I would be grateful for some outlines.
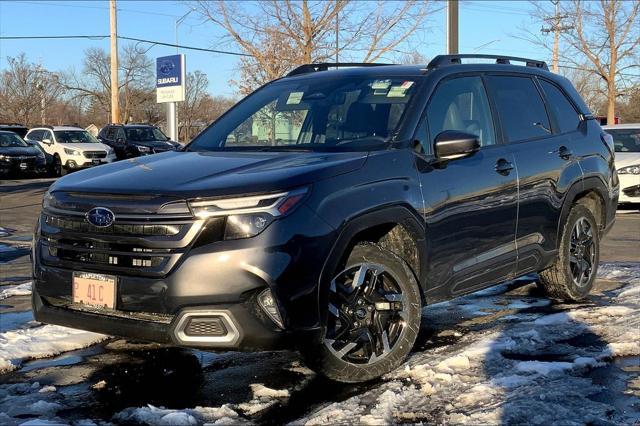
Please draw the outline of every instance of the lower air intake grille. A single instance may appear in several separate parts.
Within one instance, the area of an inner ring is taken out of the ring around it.
[[[197,318],[191,318],[184,330],[184,333],[188,336],[223,336],[227,334],[227,331],[221,318],[217,317],[201,317]]]

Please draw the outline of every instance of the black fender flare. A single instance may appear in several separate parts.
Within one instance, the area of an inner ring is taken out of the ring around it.
[[[387,224],[395,224],[403,226],[415,241],[418,249],[418,259],[420,267],[420,276],[416,277],[421,288],[421,293],[424,293],[423,285],[425,281],[427,258],[427,246],[424,220],[418,213],[402,204],[398,204],[380,208],[360,214],[348,220],[342,227],[325,261],[320,274],[318,286],[318,307],[320,314],[320,319],[323,326],[326,322],[326,313],[321,308],[327,301],[327,292],[328,284],[354,238],[359,233],[375,226]]]
[[[569,214],[571,208],[574,204],[576,199],[579,195],[589,191],[594,191],[602,199],[605,219],[608,217],[606,208],[608,208],[606,201],[609,197],[606,183],[599,177],[593,176],[592,177],[588,177],[574,183],[568,190],[561,210],[560,219],[558,223],[557,236],[558,245],[560,240],[562,229]]]

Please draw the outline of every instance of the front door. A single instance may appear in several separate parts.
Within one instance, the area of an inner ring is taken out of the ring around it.
[[[417,156],[425,203],[426,235],[429,248],[427,271],[427,297],[438,299],[476,290],[510,278],[515,273],[516,261],[515,237],[517,218],[518,186],[515,161],[509,147],[498,143],[491,111],[481,76],[461,76],[447,79],[439,83],[426,109],[429,140],[432,148],[435,136],[444,130],[456,130],[475,134],[480,138],[481,149],[471,156],[437,164],[427,161],[432,157],[428,151],[425,157]],[[427,146],[426,151],[433,149]]]

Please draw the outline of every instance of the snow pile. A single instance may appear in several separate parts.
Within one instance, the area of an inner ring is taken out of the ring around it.
[[[147,407],[135,408],[128,408],[114,415],[112,420],[118,423],[131,424],[182,426],[200,425],[205,423],[210,424],[237,424],[243,421],[238,417],[238,413],[225,404],[219,408],[199,407],[192,409],[179,410],[160,408],[149,405]]]
[[[0,334],[0,373],[15,369],[26,359],[42,358],[52,356],[67,351],[84,348],[101,341],[108,337],[100,334],[53,325],[45,325],[40,327],[7,331]]]
[[[591,370],[605,366],[604,372],[612,371],[606,367],[618,356],[640,356],[640,264],[610,265],[604,264],[599,275],[603,278],[621,282],[621,287],[596,296],[582,304],[550,304],[545,298],[502,294],[493,289],[460,299],[426,308],[423,312],[424,323],[443,330],[439,335],[460,336],[454,343],[414,353],[403,367],[385,377],[386,381],[365,393],[341,402],[319,407],[294,424],[324,424],[328,423],[377,424],[412,422],[464,424],[554,424],[560,419],[566,424],[609,423],[635,424],[640,421],[640,414],[635,410],[616,409],[595,396],[606,390],[602,383],[613,383],[619,377],[591,380]],[[498,287],[504,291],[517,290],[517,286],[509,283]],[[467,331],[458,334],[452,333],[450,328]],[[636,395],[634,404],[640,404]]]
[[[4,286],[0,291],[0,300],[2,300],[12,296],[30,295],[32,291],[32,283],[30,282],[25,283],[13,286]]]

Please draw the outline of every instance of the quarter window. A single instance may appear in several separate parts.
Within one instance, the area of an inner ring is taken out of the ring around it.
[[[554,85],[544,80],[539,80],[545,94],[549,108],[555,117],[558,125],[560,133],[564,133],[576,130],[580,122],[580,119],[574,107],[561,90]]]
[[[473,75],[473,77],[463,77],[447,80],[438,86],[427,108],[427,115],[430,132],[430,140],[433,141],[438,134],[447,130],[455,130],[470,133],[478,136],[481,146],[495,145],[495,134],[489,105],[481,78]]]
[[[529,77],[498,76],[489,76],[488,80],[491,91],[494,97],[499,117],[508,142],[514,142],[551,135],[551,129],[545,107],[539,92],[534,83]]]

